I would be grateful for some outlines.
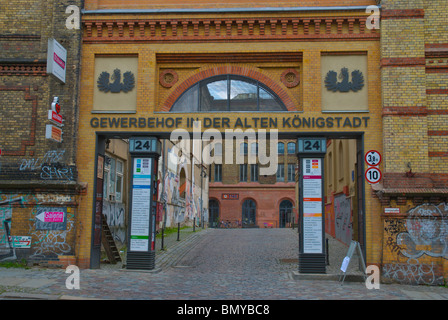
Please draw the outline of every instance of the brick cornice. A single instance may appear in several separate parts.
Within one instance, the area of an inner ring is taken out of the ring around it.
[[[366,25],[367,16],[345,16],[337,17],[333,16],[307,17],[234,17],[212,18],[134,19],[97,19],[84,15],[83,20],[84,37],[83,43],[147,42],[172,42],[187,41],[191,42],[218,41],[298,41],[365,40],[379,40],[381,34],[375,30],[367,30]]]
[[[46,69],[46,63],[4,63],[0,62],[0,76],[47,76]]]

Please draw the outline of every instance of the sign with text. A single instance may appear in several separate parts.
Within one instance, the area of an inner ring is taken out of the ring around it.
[[[376,184],[377,183],[381,180],[382,176],[382,174],[380,170],[378,168],[374,167],[369,167],[365,173],[365,177],[368,182],[372,184]]]
[[[45,135],[46,139],[49,139],[60,143],[61,142],[63,141],[62,134],[63,134],[62,129],[50,124],[47,124],[46,127]]]
[[[151,192],[151,158],[134,158],[133,169],[132,196],[131,228],[130,231],[130,251],[148,251],[149,247],[150,226]]]
[[[369,150],[365,155],[365,159],[366,163],[370,166],[377,166],[380,164],[382,157],[381,159],[381,155],[378,151],[374,150]]]
[[[31,236],[13,236],[12,239],[12,244],[13,248],[30,248],[31,246]]]
[[[67,50],[53,38],[48,39],[47,63],[47,73],[52,74],[58,79],[65,84],[66,74]]]
[[[239,198],[239,194],[222,194],[222,199],[227,200],[238,200]]]
[[[322,208],[322,159],[318,158],[303,158],[302,161],[303,178],[302,182],[303,202],[303,253],[322,253],[323,246],[322,245],[322,219],[323,215]]]
[[[66,230],[67,223],[66,219],[67,213],[67,207],[41,207],[37,209],[36,220],[36,230]]]

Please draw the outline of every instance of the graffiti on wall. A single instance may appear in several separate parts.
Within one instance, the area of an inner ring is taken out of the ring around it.
[[[437,206],[430,204],[423,204],[409,211],[406,221],[406,226],[407,232],[400,233],[397,237],[397,243],[406,247],[401,253],[410,258],[416,259],[425,254],[432,257],[442,257],[448,260],[448,204],[441,204]]]
[[[15,198],[11,198],[0,201],[0,261],[12,260],[16,260],[15,248],[13,247],[11,237],[11,233],[12,207],[15,204],[22,204],[22,197],[17,197]]]
[[[33,259],[38,258],[53,258],[62,255],[73,254],[73,245],[74,217],[73,213],[67,213],[66,220],[66,230],[37,230],[36,227],[37,216],[42,212],[41,208],[45,208],[45,203],[58,203],[62,205],[66,202],[73,202],[72,196],[61,196],[50,194],[0,194],[0,261],[5,260],[16,260],[20,249],[14,248],[11,241],[11,231],[15,223],[14,208],[28,208],[26,220],[29,221],[28,225],[21,226],[22,231],[32,237],[31,248],[29,258]],[[23,221],[22,217],[16,217]],[[23,211],[19,214],[24,214]]]
[[[65,150],[51,150],[46,152],[42,158],[22,158],[19,162],[19,172],[25,172],[38,173],[40,179],[44,180],[48,180],[71,181],[75,180],[75,166],[70,166],[65,163]]]
[[[345,194],[341,194],[334,197],[334,203],[335,225],[335,230],[336,238],[349,246],[352,239],[353,227],[352,229],[351,209],[351,205],[350,198],[347,198]]]
[[[443,271],[441,259],[448,259],[448,204],[442,203],[438,205],[430,204],[423,204],[409,210],[406,219],[385,219],[385,244],[386,256],[390,256],[395,257],[393,263],[385,263],[383,266],[383,276],[397,281],[401,283],[412,284],[423,284],[434,285],[443,283]]]
[[[123,245],[126,241],[125,212],[125,204],[116,202],[110,202],[103,199],[103,207],[102,214],[106,217],[106,221],[114,238],[115,241],[121,242]]]

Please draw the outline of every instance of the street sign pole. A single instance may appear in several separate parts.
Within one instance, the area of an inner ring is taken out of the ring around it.
[[[299,193],[299,273],[326,273],[325,235],[324,202],[324,159],[326,152],[326,138],[299,138],[297,144],[297,154],[300,166]]]
[[[130,219],[129,228],[128,247],[126,269],[136,269],[151,270],[155,269],[155,243],[157,199],[157,163],[161,153],[161,145],[159,140],[154,137],[133,137],[129,139],[129,150],[131,157],[132,168],[130,200]]]

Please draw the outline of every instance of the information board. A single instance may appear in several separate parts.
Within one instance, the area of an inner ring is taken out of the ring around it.
[[[134,158],[133,171],[132,198],[132,209],[130,239],[130,251],[148,251],[149,246],[150,224],[151,187],[151,158]]]
[[[322,159],[318,158],[302,158],[303,190],[303,253],[323,253],[322,220],[323,213],[322,212]]]

